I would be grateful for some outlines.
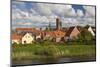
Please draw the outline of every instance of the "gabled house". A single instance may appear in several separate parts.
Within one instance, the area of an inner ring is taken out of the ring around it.
[[[89,33],[90,31],[92,35],[95,36],[95,32],[93,30],[91,26],[88,28]]]
[[[80,34],[80,28],[79,28],[75,26],[76,27],[71,27],[66,31],[65,40],[66,42],[67,40],[68,39],[72,39],[70,40],[77,39],[79,34]]]
[[[51,40],[52,40],[52,39],[54,36],[54,32],[52,31],[44,31],[43,36],[43,40],[48,40],[46,39]]]
[[[26,33],[23,35],[13,34],[11,35],[12,43],[13,45],[13,43],[20,44],[18,43],[27,44],[31,44],[35,39],[35,35],[34,37],[32,33]]]
[[[22,36],[26,34],[26,33],[30,33],[35,36],[35,39],[41,38],[41,30],[39,30],[32,28],[16,28],[16,32],[18,35],[22,35]]]
[[[95,27],[88,26],[86,27],[85,27],[94,37],[95,35]]]
[[[32,44],[33,40],[34,42],[35,37],[36,36],[34,36],[30,33],[26,33],[22,38],[22,39],[21,43],[24,44]]]
[[[63,37],[64,39],[65,34],[66,33],[60,30],[56,30],[54,31],[49,31],[45,33],[46,35],[45,34],[45,39],[48,39],[56,42],[60,42],[62,39]]]
[[[14,34],[11,35],[12,45],[14,43],[19,44],[21,41],[22,36],[18,36],[18,35],[14,33]]]
[[[55,41],[58,42],[62,41],[65,36],[65,32],[59,30],[55,30],[57,31],[54,31],[55,35]]]
[[[40,30],[33,29],[32,33],[35,35],[35,40],[40,41],[42,38],[42,31]]]
[[[39,39],[41,39],[41,34],[36,34],[36,40]]]

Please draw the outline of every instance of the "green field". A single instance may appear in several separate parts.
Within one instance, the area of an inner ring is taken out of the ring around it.
[[[26,45],[20,44],[13,44],[12,47],[12,60],[27,60],[36,59],[51,58],[67,57],[84,57],[82,58],[87,57],[95,57],[96,53],[96,47],[95,42],[93,45],[93,43],[90,45],[84,45],[77,42],[62,43],[47,42],[40,43],[36,42],[32,44],[24,44]]]

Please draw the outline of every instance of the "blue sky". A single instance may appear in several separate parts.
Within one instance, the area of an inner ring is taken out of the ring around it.
[[[34,28],[39,27],[47,27],[50,21],[50,24],[53,26],[55,26],[55,18],[59,17],[61,19],[63,27],[65,27],[79,25],[83,26],[88,24],[94,26],[95,24],[95,8],[94,6],[90,6],[76,5],[68,5],[58,4],[42,3],[26,2],[19,2],[13,1],[12,4],[12,26],[13,28],[20,27],[36,27]]]
[[[78,10],[82,10],[82,11],[85,15],[85,10],[82,5],[72,5],[72,9],[73,7],[76,13],[77,11]]]

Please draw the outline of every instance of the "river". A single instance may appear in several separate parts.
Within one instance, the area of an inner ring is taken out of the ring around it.
[[[14,66],[18,66],[31,65],[36,65],[49,64],[53,64],[66,63],[70,63],[79,62],[83,62],[96,61],[96,58],[95,57],[81,58],[76,57],[78,58],[74,57],[68,58],[70,57],[67,58],[65,57],[63,58],[55,58],[57,59],[51,58],[45,59],[31,60],[25,60],[17,61],[13,61],[12,65]]]

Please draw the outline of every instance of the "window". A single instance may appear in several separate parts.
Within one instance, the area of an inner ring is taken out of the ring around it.
[[[26,44],[26,41],[24,41],[24,44]]]

